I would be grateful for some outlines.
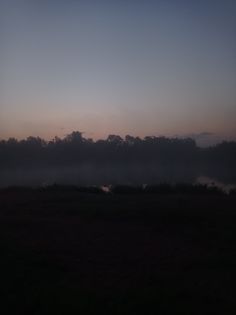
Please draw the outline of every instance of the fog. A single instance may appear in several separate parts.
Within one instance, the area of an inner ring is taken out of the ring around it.
[[[74,132],[63,139],[56,138],[48,142],[42,139],[30,137],[24,140],[9,139],[0,141],[0,187],[16,185],[23,186],[38,186],[55,184],[80,185],[109,185],[124,184],[133,185],[167,183],[195,183],[204,177],[211,181],[225,185],[236,185],[236,142],[223,142],[214,146],[206,148],[199,148],[193,139],[183,139],[159,137],[146,137],[142,139],[135,137],[127,136],[123,139],[117,135],[111,135],[105,140],[99,140],[95,142],[91,139],[84,139],[81,132]]]

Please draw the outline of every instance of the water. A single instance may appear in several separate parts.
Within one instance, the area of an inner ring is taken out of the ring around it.
[[[89,186],[93,185],[107,187],[110,185],[143,185],[143,183],[151,185],[162,183],[176,184],[176,183],[199,184],[205,184],[209,186],[213,185],[219,187],[227,192],[231,189],[236,188],[236,180],[234,175],[232,176],[230,172],[222,172],[216,174],[213,172],[205,173],[190,167],[155,167],[151,166],[139,167],[134,165],[126,166],[108,167],[110,166],[97,167],[88,165],[84,165],[80,167],[76,167],[41,169],[18,169],[0,170],[0,187],[13,186],[46,186],[55,184]]]
[[[206,176],[199,176],[196,180],[196,184],[201,184],[209,186],[209,187],[214,186],[215,186],[228,193],[230,190],[235,189],[236,189],[236,184],[230,184],[224,183],[214,178],[213,178]]]

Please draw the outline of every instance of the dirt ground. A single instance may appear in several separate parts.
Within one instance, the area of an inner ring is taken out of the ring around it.
[[[156,194],[141,195],[137,194],[101,194],[70,191],[47,191],[1,191],[0,196],[0,290],[1,302],[0,306],[2,314],[158,314],[236,314],[236,197],[224,195]]]

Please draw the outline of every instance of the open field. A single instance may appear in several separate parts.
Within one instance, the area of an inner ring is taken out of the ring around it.
[[[110,194],[79,192],[71,190],[12,190],[0,191],[0,244],[1,314],[8,314],[191,314],[236,314],[236,196],[220,194],[184,194],[158,193],[141,194],[137,193],[117,194]]]

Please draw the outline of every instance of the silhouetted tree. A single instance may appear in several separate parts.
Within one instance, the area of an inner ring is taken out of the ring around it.
[[[236,158],[236,142],[223,142],[217,145],[206,148],[199,148],[194,140],[189,138],[184,139],[148,136],[143,139],[136,137],[126,135],[124,139],[118,135],[109,135],[106,140],[99,140],[87,139],[83,137],[83,132],[75,131],[63,138],[56,137],[50,141],[46,141],[38,137],[32,137],[19,141],[14,138],[0,141],[0,169],[55,167],[65,167],[89,165],[95,167],[94,169],[98,170],[105,167],[107,170],[107,183],[110,180],[109,173],[111,169],[116,169],[117,178],[124,176],[129,182],[129,178],[138,182],[145,182],[153,178],[152,182],[157,178],[159,173],[165,172],[170,177],[174,174],[184,172],[189,168],[194,168],[200,173],[212,175],[212,173],[216,174],[218,179],[224,179],[225,176],[231,176],[232,180],[236,180],[236,170],[235,166]]]

